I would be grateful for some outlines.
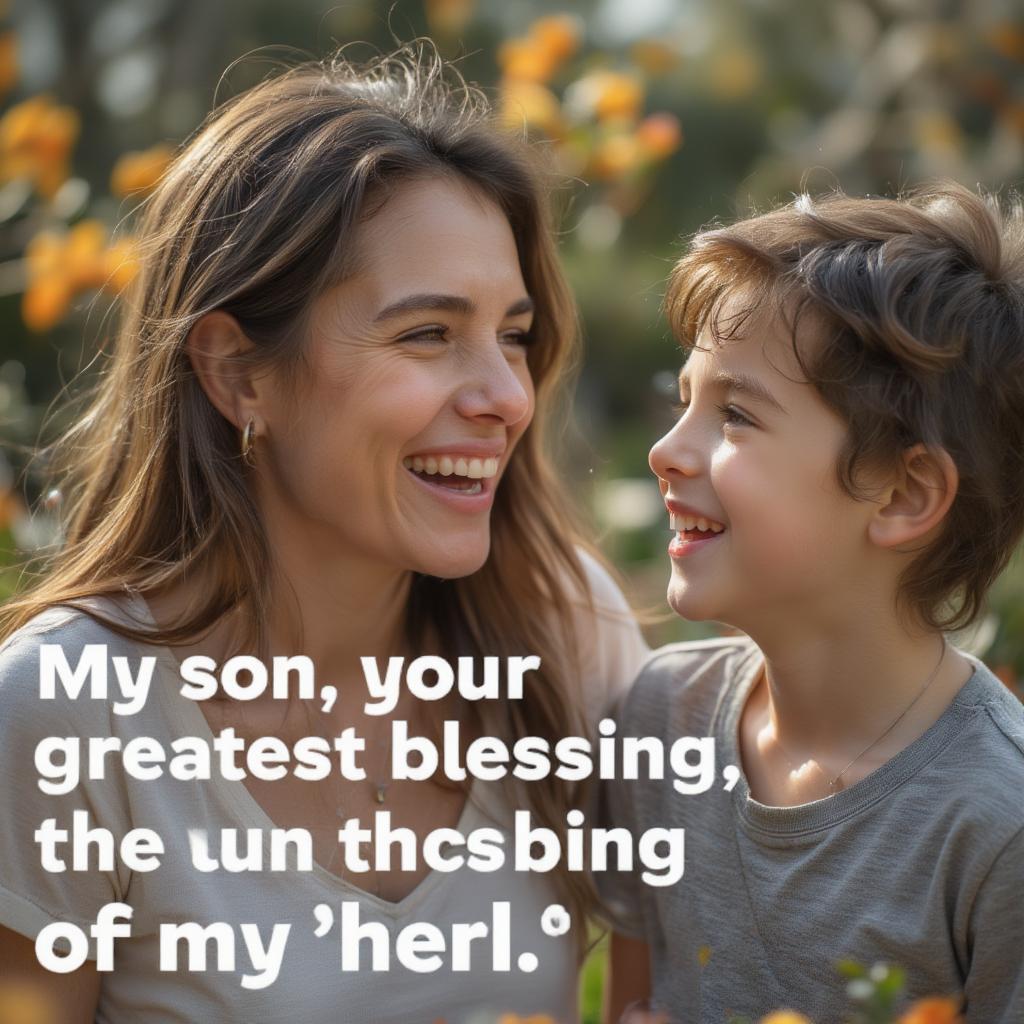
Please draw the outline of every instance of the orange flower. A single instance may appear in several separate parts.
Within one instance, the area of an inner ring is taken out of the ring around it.
[[[25,259],[28,283],[22,301],[22,319],[31,330],[39,332],[49,330],[65,317],[75,294],[83,290],[103,288],[116,294],[134,277],[137,265],[134,241],[124,236],[108,246],[108,231],[98,220],[82,220],[67,233],[41,232],[28,245]]]
[[[990,29],[986,34],[986,40],[991,48],[1004,57],[1011,60],[1024,61],[1024,28],[1009,22],[1001,22]]]
[[[680,63],[680,54],[676,49],[665,43],[654,39],[645,39],[634,43],[630,49],[630,57],[633,62],[646,72],[652,75],[663,75],[675,69]]]
[[[476,0],[426,0],[425,7],[429,26],[432,33],[454,35],[463,31],[475,12]]]
[[[644,154],[635,135],[622,133],[609,136],[601,141],[595,149],[591,164],[591,172],[594,177],[603,180],[619,180],[640,167],[644,162]]]
[[[526,1017],[521,1017],[515,1014],[504,1014],[498,1019],[498,1024],[558,1024],[553,1018],[546,1014],[533,1015]]]
[[[633,121],[638,115],[644,99],[644,89],[639,79],[630,74],[606,70],[599,70],[586,75],[571,85],[567,91],[567,102],[577,116],[584,117],[593,116],[602,121]]]
[[[38,192],[46,198],[51,198],[69,175],[69,157],[80,128],[78,115],[72,108],[57,106],[48,96],[37,96],[12,107],[0,119],[0,181],[26,177],[33,182]]]
[[[812,1024],[809,1018],[798,1012],[792,1010],[784,1009],[769,1014],[761,1019],[760,1024]]]
[[[993,673],[1008,689],[1015,690],[1017,683],[1017,679],[1016,672],[1013,666],[1009,664],[1001,664],[993,668]]]
[[[550,136],[559,135],[561,128],[561,106],[556,96],[544,86],[538,83],[519,80],[510,80],[502,84],[500,113],[502,121],[512,129],[521,128],[524,123],[529,127],[536,127]]]
[[[15,521],[22,518],[26,511],[23,501],[15,491],[0,487],[0,529],[6,529]],[[2,990],[0,990],[0,1006],[2,1006]],[[0,1020],[7,1019],[0,1016]]]
[[[579,19],[569,14],[556,14],[537,19],[530,27],[527,35],[557,63],[563,62],[578,50],[582,33]]]
[[[0,33],[0,94],[5,94],[13,88],[17,81],[19,68],[18,63],[16,38],[13,32]]]
[[[960,1014],[960,999],[953,997],[932,997],[916,1001],[899,1019],[898,1024],[962,1024],[963,1019]]]
[[[0,1021],[11,1024],[57,1024],[57,1008],[52,997],[40,986],[32,985],[26,982],[4,981],[0,983]]]
[[[497,59],[505,78],[536,83],[543,83],[549,81],[556,69],[557,62],[552,55],[534,40],[529,38],[518,38],[505,41],[498,49]]]
[[[647,116],[638,126],[636,135],[641,148],[653,159],[663,159],[679,148],[682,142],[682,131],[678,118],[670,113],[658,113]]]
[[[158,144],[144,151],[126,153],[119,158],[114,167],[111,176],[111,191],[121,198],[133,193],[150,191],[157,183],[173,157],[172,147],[162,144]]]

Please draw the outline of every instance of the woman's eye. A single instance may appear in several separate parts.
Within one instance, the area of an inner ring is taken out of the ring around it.
[[[398,338],[398,341],[405,342],[437,342],[446,340],[445,335],[448,328],[441,326],[432,326],[411,332]]]
[[[502,333],[501,337],[502,342],[525,347],[530,345],[534,340],[532,335],[529,331],[519,330],[514,330]]]

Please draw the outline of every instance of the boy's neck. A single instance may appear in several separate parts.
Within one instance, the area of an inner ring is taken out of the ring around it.
[[[833,778],[850,763],[836,788],[844,788],[894,756],[934,724],[972,673],[971,664],[935,632],[910,635],[897,623],[876,623],[867,631],[861,623],[845,628],[785,637],[752,635],[765,656],[765,672],[744,710],[744,760],[760,760],[764,769],[812,764],[813,772],[796,773],[822,781]]]

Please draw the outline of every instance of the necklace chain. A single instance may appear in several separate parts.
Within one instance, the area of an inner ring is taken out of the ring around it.
[[[834,791],[839,780],[844,774],[866,754],[885,738],[918,702],[937,677],[947,650],[947,641],[943,635],[942,640],[942,648],[938,662],[919,691],[911,701],[879,736],[870,743],[840,771],[826,782],[830,791]],[[776,743],[782,750],[789,762],[791,767],[796,767],[789,753],[776,736]]]

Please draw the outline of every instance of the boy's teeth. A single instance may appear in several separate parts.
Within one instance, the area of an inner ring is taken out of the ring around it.
[[[425,473],[429,475],[456,476],[479,480],[491,478],[497,475],[499,463],[498,458],[469,458],[443,455],[439,457],[432,456],[424,457],[404,457],[403,462],[404,467],[418,473]]]
[[[676,532],[696,531],[719,533],[725,529],[723,525],[715,521],[701,517],[685,516],[670,513],[670,529]]]

